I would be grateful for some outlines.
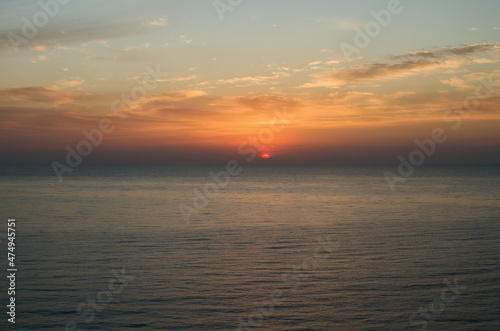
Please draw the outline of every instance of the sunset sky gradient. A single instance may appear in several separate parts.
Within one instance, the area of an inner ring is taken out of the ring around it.
[[[374,19],[371,13],[386,9],[389,1],[350,1],[246,0],[225,13],[222,22],[211,1],[72,1],[59,7],[59,11],[36,35],[14,49],[8,37],[10,32],[22,36],[23,16],[30,20],[41,8],[36,1],[0,1],[0,75],[1,163],[48,163],[64,160],[67,145],[75,148],[84,137],[82,130],[98,129],[100,120],[108,117],[116,127],[85,159],[84,163],[135,163],[212,164],[240,158],[237,147],[269,126],[277,111],[288,114],[289,122],[260,152],[270,157],[257,159],[255,163],[298,164],[394,164],[399,154],[408,155],[415,147],[414,139],[426,139],[435,128],[442,128],[449,137],[428,160],[429,164],[500,164],[500,1],[400,1],[401,11],[355,56],[346,59],[341,49],[342,42],[353,45],[357,31]],[[146,81],[154,87],[145,96],[120,109],[128,115],[124,118],[111,106]],[[479,85],[482,96],[488,93],[473,112],[453,108],[475,94]],[[166,73],[155,82],[148,73],[148,67]],[[462,119],[459,127],[453,130],[458,118]]]

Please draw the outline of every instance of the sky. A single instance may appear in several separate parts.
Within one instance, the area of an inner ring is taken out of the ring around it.
[[[232,159],[259,164],[396,164],[417,149],[424,150],[427,164],[500,164],[500,1],[421,0],[356,1],[296,0],[193,0],[137,1],[0,0],[0,163],[58,163],[72,167],[80,157],[82,163],[175,164],[223,164]],[[425,141],[436,147],[425,151],[417,142]],[[444,142],[432,137],[436,129],[446,137]]]

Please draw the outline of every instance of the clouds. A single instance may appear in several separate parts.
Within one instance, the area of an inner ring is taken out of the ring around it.
[[[35,87],[12,88],[0,90],[0,98],[4,99],[2,103],[6,103],[8,99],[15,102],[17,101],[41,104],[47,106],[52,105],[57,106],[72,103],[79,94],[73,92],[63,91],[59,90],[57,87],[51,86],[33,86]]]
[[[459,47],[446,47],[436,51],[426,51],[410,52],[399,55],[394,57],[396,60],[401,58],[406,59],[410,58],[413,59],[417,58],[418,59],[444,59],[449,57],[458,56],[465,56],[483,52],[490,51],[495,49],[495,44],[491,43],[484,43],[480,44],[476,44],[466,45]]]
[[[281,96],[273,95],[262,95],[255,97],[244,97],[242,96],[231,99],[238,104],[243,106],[248,107],[255,111],[268,111],[273,109],[277,109],[286,108],[291,110],[299,106],[301,101],[297,98],[289,98]]]
[[[456,4],[462,8],[477,8],[482,14],[466,20],[445,5],[412,1],[415,10],[405,11],[405,20],[397,19],[358,56],[347,61],[342,55],[338,45],[352,37],[353,28],[364,26],[372,11],[380,11],[376,4],[367,2],[362,6],[353,2],[318,1],[312,6],[307,2],[296,2],[289,10],[256,2],[246,9],[256,13],[241,11],[230,22],[220,23],[209,2],[202,5],[192,1],[92,1],[71,1],[45,26],[16,54],[5,45],[7,32],[22,33],[23,16],[30,18],[39,8],[37,1],[0,1],[3,17],[0,32],[4,37],[0,44],[3,67],[0,89],[0,116],[8,134],[2,135],[26,149],[31,145],[52,146],[59,143],[61,152],[73,139],[80,140],[82,128],[92,129],[105,116],[116,121],[117,129],[100,148],[119,148],[126,152],[131,145],[157,151],[169,144],[194,143],[198,150],[236,143],[268,125],[275,109],[285,109],[294,116],[283,137],[276,135],[276,146],[286,139],[288,146],[332,146],[336,144],[373,143],[363,132],[373,128],[394,127],[385,141],[398,140],[407,126],[441,122],[443,112],[475,91],[476,80],[486,79],[498,66],[500,52],[496,40],[498,21],[490,4]],[[154,84],[146,78],[145,67],[159,65],[170,73],[156,80],[158,84],[143,97],[130,99],[133,88],[142,84]],[[489,100],[481,100],[481,107],[470,118],[498,119],[498,97],[494,94]],[[126,119],[121,119],[117,110],[128,111]],[[111,107],[115,100],[121,100],[120,107]],[[349,136],[336,133],[348,129]],[[467,31],[476,26],[480,31]],[[320,147],[318,153],[328,152]]]
[[[137,21],[121,22],[101,22],[97,23],[89,21],[90,22],[83,22],[77,26],[71,25],[60,27],[52,25],[43,30],[43,33],[36,34],[36,42],[37,50],[56,49],[59,47],[67,47],[74,44],[103,40],[107,40],[124,37],[130,37],[148,32],[152,28],[164,27],[160,25],[161,21],[157,24],[144,25]],[[0,50],[12,52],[12,46],[8,43],[0,43]],[[16,46],[21,50],[33,48],[32,43],[22,43]]]
[[[57,81],[56,84],[58,87],[65,88],[70,88],[77,87],[83,84],[84,82],[83,80],[78,77],[76,77],[76,78],[68,80],[69,79],[65,79]]]
[[[273,72],[271,76],[264,76],[262,75],[258,76],[254,76],[238,77],[227,79],[220,79],[215,82],[218,84],[234,84],[253,85],[257,85],[268,84],[276,81],[281,78],[289,76],[289,74],[285,72]]]
[[[37,63],[42,62],[47,60],[49,58],[45,55],[42,55],[38,56],[38,57],[31,60],[31,63]]]
[[[145,99],[140,101],[141,104],[155,104],[162,103],[177,102],[186,100],[196,98],[207,95],[207,93],[203,91],[199,90],[184,90],[182,91],[170,92],[159,94],[154,94],[148,95]]]
[[[276,137],[276,143],[278,147],[288,144],[289,152],[284,153],[292,160],[293,150],[306,148],[304,144],[310,144],[321,155],[323,146],[356,144],[368,147],[367,132],[383,134],[377,138],[379,142],[389,143],[410,125],[430,125],[442,121],[443,111],[463,100],[464,95],[458,91],[444,95],[437,92],[424,94],[409,90],[404,90],[385,93],[370,91],[338,91],[329,93],[326,97],[318,98],[312,95],[292,96],[273,94],[262,94],[251,97],[242,95],[233,97],[212,95],[200,90],[181,90],[170,92],[151,94],[136,104],[125,120],[120,119],[118,115],[108,115],[119,129],[107,138],[105,149],[113,151],[135,148],[165,153],[172,146],[188,146],[201,150],[238,143],[247,136],[255,133],[270,122],[273,109],[284,109],[293,116],[291,122],[283,136]],[[17,100],[17,107],[0,107],[0,115],[9,129],[1,135],[20,148],[29,149],[35,142],[57,151],[58,143],[64,145],[80,139],[82,128],[92,128],[104,117],[86,112],[67,112],[65,100],[83,101],[81,95],[47,86],[0,90],[0,100]],[[484,119],[499,120],[497,108],[499,96],[482,101],[480,108],[469,121]],[[487,73],[479,74],[467,78],[482,79]],[[459,85],[462,81],[450,79],[449,84]],[[51,103],[59,104],[53,107],[40,108]],[[31,108],[18,106],[33,103]],[[417,134],[419,130],[413,129],[411,135]],[[95,98],[91,96],[86,99],[90,102]],[[74,85],[70,79],[67,85]]]
[[[466,82],[464,80],[457,77],[452,77],[449,79],[440,81],[444,84],[446,84],[456,88],[461,89],[473,88],[473,86],[466,84]]]
[[[302,87],[309,88],[323,87],[338,88],[347,85],[401,78],[418,74],[431,70],[441,68],[454,68],[471,61],[463,58],[468,56],[497,51],[494,43],[484,43],[482,44],[476,44],[466,45],[459,47],[447,47],[434,51],[425,51],[409,52],[399,55],[390,57],[397,62],[389,63],[371,63],[364,65],[342,68],[329,72],[325,72],[311,75],[314,81],[309,83],[303,84]],[[471,62],[484,63],[492,63],[494,60],[482,58],[480,59],[472,59]]]
[[[367,81],[380,80],[398,78],[418,73],[422,71],[434,68],[440,65],[440,63],[436,61],[422,60],[409,60],[394,64],[377,63],[350,68],[344,68],[337,70],[332,73],[320,75],[317,82],[309,85],[305,85],[305,87],[320,87],[320,86],[337,88],[344,85]]]
[[[144,26],[158,26],[163,27],[167,26],[167,18],[165,14],[164,16],[163,16],[159,18],[147,21],[143,21],[142,24]]]

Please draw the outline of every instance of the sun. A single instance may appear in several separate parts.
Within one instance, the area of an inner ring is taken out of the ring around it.
[[[268,159],[272,156],[269,155],[271,154],[265,153],[261,155],[261,158]]]

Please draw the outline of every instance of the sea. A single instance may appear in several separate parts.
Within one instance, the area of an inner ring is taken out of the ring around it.
[[[229,175],[224,165],[183,166],[149,165],[82,165],[59,181],[49,165],[2,165],[0,169],[0,245],[4,261],[0,270],[1,330],[381,330],[500,330],[500,167],[421,167],[392,190],[383,174],[387,171],[398,172],[394,167],[267,166],[249,165],[242,167],[241,173]],[[15,219],[15,229],[8,231],[8,219]],[[9,266],[8,252],[14,253],[14,264]],[[13,320],[11,301],[15,302]]]

